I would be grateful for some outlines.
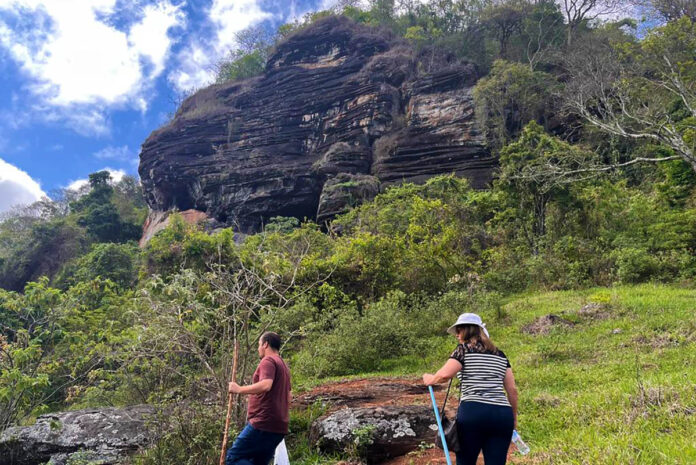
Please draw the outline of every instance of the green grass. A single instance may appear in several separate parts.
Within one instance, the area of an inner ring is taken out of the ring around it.
[[[696,464],[696,291],[672,286],[641,285],[633,286],[520,295],[506,300],[501,312],[481,311],[494,341],[509,356],[516,378],[520,397],[519,430],[532,449],[530,455],[513,459],[515,464]],[[369,375],[416,375],[439,368],[456,344],[452,337],[443,336],[427,340],[429,350],[422,356],[409,356],[383,362],[381,371]],[[551,312],[575,323],[572,327],[555,326],[548,334],[533,335],[522,332],[522,327]],[[607,319],[589,319],[578,315],[578,310],[592,301],[606,305]]]

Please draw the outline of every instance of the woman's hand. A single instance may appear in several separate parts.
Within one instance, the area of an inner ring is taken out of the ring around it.
[[[428,373],[424,373],[422,378],[424,383],[426,386],[430,386],[434,384],[435,376],[431,374]]]

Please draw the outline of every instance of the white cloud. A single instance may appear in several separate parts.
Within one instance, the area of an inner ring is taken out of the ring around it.
[[[39,183],[33,179],[25,172],[1,159],[0,160],[0,213],[7,211],[13,206],[23,204],[29,204],[40,199],[46,195],[41,188]]]
[[[178,57],[179,64],[178,69],[169,76],[170,82],[180,91],[189,91],[206,85],[212,82],[215,76],[215,64],[231,50],[236,47],[235,34],[242,30],[272,17],[272,14],[262,9],[259,4],[260,0],[214,0],[207,12],[208,18],[214,29],[212,37],[192,43],[181,52]]]
[[[108,171],[111,176],[112,182],[119,182],[127,173],[123,170],[110,168],[106,167],[98,171]],[[66,187],[66,189],[78,191],[89,184],[89,181],[86,177],[81,179],[73,180]]]
[[[119,147],[112,146],[108,146],[94,153],[93,156],[98,159],[124,161],[126,161],[132,158],[134,154],[128,146],[124,145]]]
[[[5,48],[31,80],[26,89],[39,98],[39,107],[31,109],[34,114],[42,114],[36,109],[53,108],[48,120],[67,120],[69,126],[83,134],[104,135],[108,133],[108,121],[104,114],[105,107],[132,107],[145,111],[154,80],[163,72],[172,43],[167,33],[172,28],[183,25],[184,17],[181,7],[173,5],[170,0],[160,0],[141,9],[131,7],[134,11],[116,11],[117,0],[0,0],[0,46]],[[127,15],[131,22],[118,29],[108,21],[109,15]]]

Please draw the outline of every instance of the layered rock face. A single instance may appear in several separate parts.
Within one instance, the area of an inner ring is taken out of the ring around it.
[[[437,174],[452,173],[469,177],[476,188],[486,186],[495,162],[483,146],[483,139],[475,127],[471,87],[478,77],[473,65],[443,61],[435,73],[419,73],[415,51],[409,45],[380,31],[358,25],[343,17],[330,17],[317,22],[277,47],[263,75],[247,80],[211,86],[186,99],[171,122],[152,133],[142,146],[139,171],[148,203],[154,211],[195,209],[246,232],[256,231],[270,217],[283,215],[322,221],[363,200],[374,197],[385,184],[407,181],[421,181]]]

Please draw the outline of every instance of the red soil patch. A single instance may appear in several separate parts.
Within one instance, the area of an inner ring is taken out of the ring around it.
[[[427,387],[419,379],[409,378],[373,378],[369,379],[363,379],[340,381],[316,387],[294,398],[293,407],[305,407],[317,402],[327,403],[328,411],[332,412],[345,407],[357,408],[362,407],[416,405],[431,404]],[[434,389],[437,402],[442,405],[446,391],[446,386],[435,386]],[[456,405],[456,393],[454,389],[450,393],[450,399],[448,405]],[[447,411],[453,415],[455,410],[448,407]]]

